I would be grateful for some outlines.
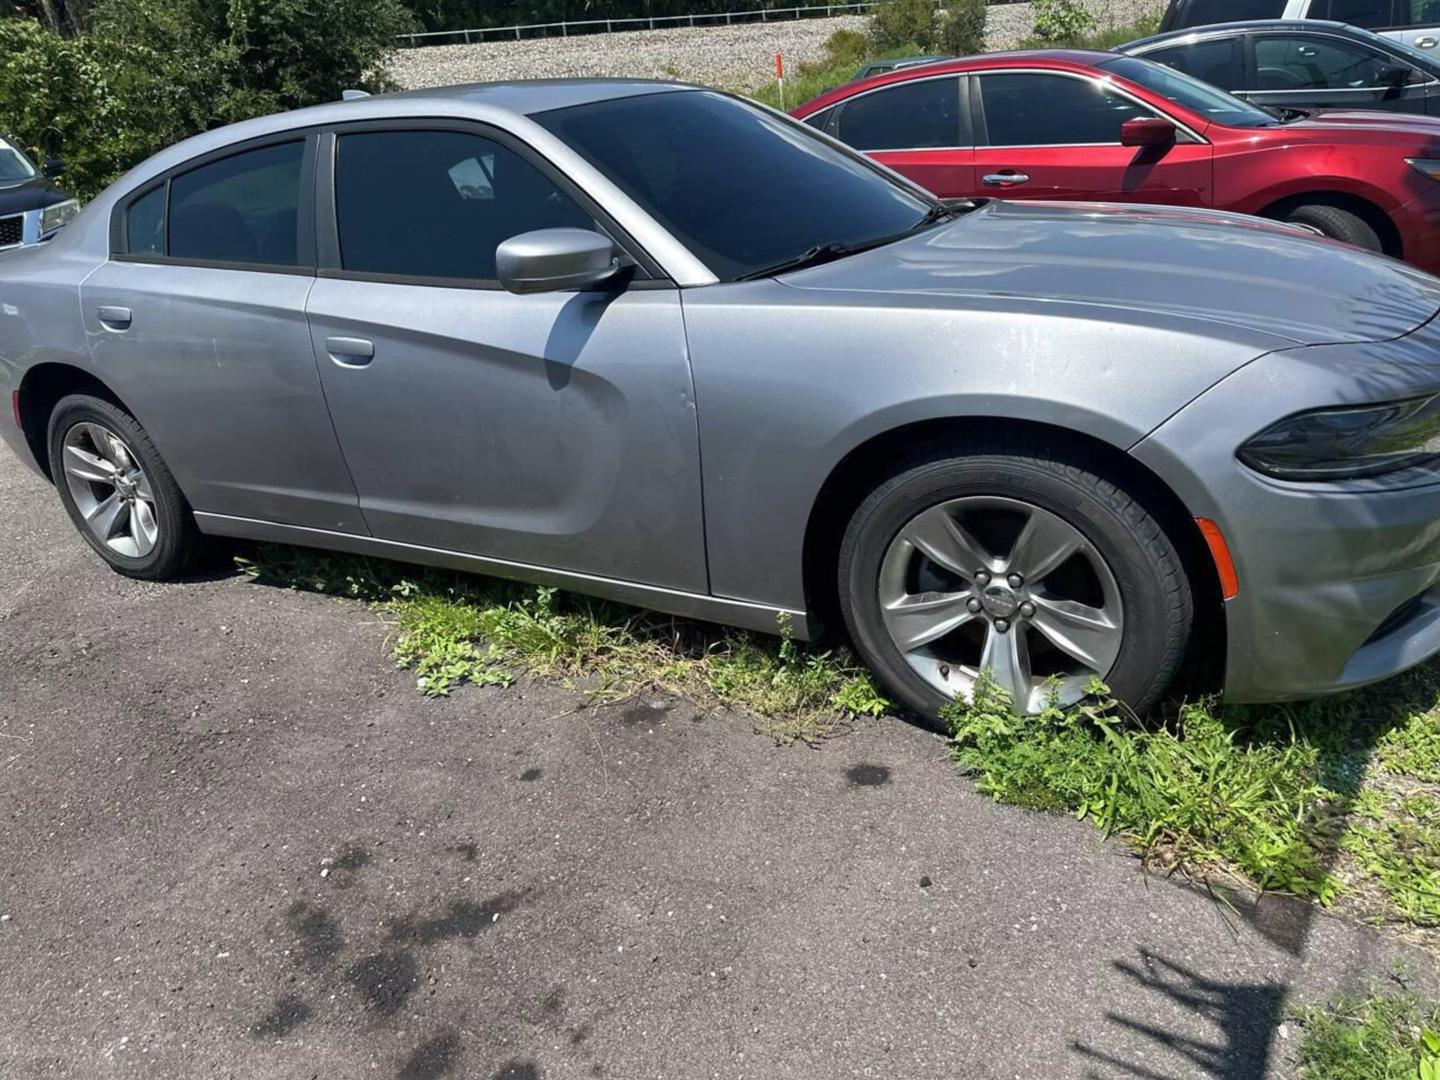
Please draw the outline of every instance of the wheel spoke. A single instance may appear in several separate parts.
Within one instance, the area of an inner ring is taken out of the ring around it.
[[[137,470],[131,478],[135,485],[136,492],[140,498],[152,504],[155,502],[155,496],[150,482],[146,474]]]
[[[968,590],[963,592],[907,595],[897,602],[882,607],[887,628],[898,648],[905,653],[937,640],[962,625],[977,617],[965,606],[972,594]]]
[[[1102,677],[1107,673],[1118,655],[1123,632],[1105,610],[1076,602],[1037,595],[1033,599],[1037,609],[1031,623],[1055,646]]]
[[[1008,560],[1008,571],[1020,573],[1033,585],[1039,582],[1065,562],[1082,547],[1083,540],[1076,530],[1057,516],[1047,511],[1035,508],[1016,540]]]
[[[116,492],[99,502],[87,515],[86,521],[97,537],[108,542],[115,533],[123,515],[125,515],[127,504]]]
[[[71,443],[67,443],[63,449],[64,470],[71,475],[86,481],[113,484],[116,471],[114,466],[102,457],[90,453]]]
[[[1029,711],[1032,681],[1029,649],[1023,627],[1015,626],[1002,633],[991,626],[988,631],[980,662],[981,669],[989,669],[997,684],[1008,692],[1012,700],[1012,707],[1017,712],[1024,713]]]
[[[980,569],[999,570],[999,562],[957,521],[943,507],[937,506],[920,514],[907,525],[901,535],[934,563],[969,580]]]
[[[154,546],[158,533],[158,526],[150,504],[138,498],[130,506],[130,534],[136,545],[137,555],[147,554]]]

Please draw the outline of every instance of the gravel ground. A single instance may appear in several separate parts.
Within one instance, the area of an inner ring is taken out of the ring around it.
[[[406,49],[396,52],[389,66],[394,77],[406,89],[482,81],[586,76],[676,79],[741,90],[758,86],[773,76],[773,55],[779,50],[790,66],[823,58],[823,42],[838,29],[863,29],[867,20],[858,16],[707,28],[658,30]],[[1032,29],[1033,17],[1029,3],[994,5],[988,13],[989,49],[1009,48]],[[1102,25],[1122,25],[1162,6],[1161,0],[1087,0]]]
[[[957,775],[940,740],[897,722],[871,722],[816,749],[774,747],[744,719],[657,697],[592,712],[560,687],[469,688],[432,702],[387,661],[385,628],[363,604],[262,586],[232,574],[176,585],[144,585],[109,574],[76,536],[50,488],[0,447],[0,1075],[5,1080],[186,1080],[698,1078],[975,1080],[1151,1077],[1274,1080],[1289,1075],[1294,1034],[1280,1023],[1285,1005],[1383,979],[1397,958],[1433,988],[1430,961],[1372,932],[1275,897],[1231,909],[1202,892],[1142,874],[1134,860],[1079,821],[998,806]]]

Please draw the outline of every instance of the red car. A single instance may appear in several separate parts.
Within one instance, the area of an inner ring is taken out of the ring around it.
[[[1393,255],[1432,272],[1440,272],[1440,119],[1387,113],[1267,111],[1173,69],[1133,57],[1080,50],[987,55],[906,69],[836,89],[794,110],[795,116],[866,153],[943,197],[988,197],[1157,203],[1235,211],[1309,225],[1330,237]]]

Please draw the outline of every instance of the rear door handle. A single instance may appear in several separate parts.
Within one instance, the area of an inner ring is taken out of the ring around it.
[[[1012,187],[1028,182],[1029,178],[1027,174],[1014,171],[1007,171],[983,175],[982,181],[986,186],[995,187]]]
[[[130,308],[119,306],[100,306],[97,313],[99,320],[106,327],[113,330],[125,330],[131,326],[133,316]]]
[[[1424,36],[1416,39],[1414,43],[1417,47],[1424,49],[1430,49],[1435,47],[1440,40],[1433,36]]]
[[[366,367],[374,357],[374,346],[372,342],[364,339],[345,337],[328,337],[325,341],[327,351],[332,361],[339,366],[353,368]]]

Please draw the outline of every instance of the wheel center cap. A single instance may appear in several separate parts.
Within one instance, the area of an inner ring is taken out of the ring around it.
[[[1020,601],[1008,585],[996,583],[986,587],[981,591],[980,600],[986,612],[996,618],[1011,618],[1019,608]]]

